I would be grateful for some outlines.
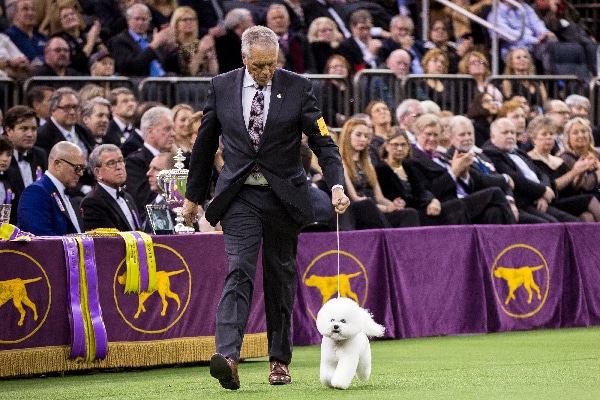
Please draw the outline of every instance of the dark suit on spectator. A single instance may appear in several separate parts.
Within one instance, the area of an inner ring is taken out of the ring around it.
[[[341,42],[337,50],[338,53],[346,58],[350,65],[353,73],[355,73],[363,69],[367,68],[371,68],[369,64],[364,60],[363,53],[361,49],[353,37],[351,37]]]
[[[128,139],[122,144],[120,146],[121,151],[124,157],[126,157],[130,154],[136,151],[144,146],[144,141],[140,134],[136,132],[130,134]]]
[[[48,64],[44,63],[44,64],[40,66],[31,73],[31,76],[58,76],[54,69],[49,66]],[[81,76],[82,74],[76,70],[70,67],[67,67],[66,70],[65,76]]]
[[[219,72],[222,73],[228,72],[243,66],[241,54],[241,39],[233,30],[228,30],[224,36],[215,38],[215,47],[219,68]]]
[[[143,146],[139,149],[126,157],[126,168],[127,174],[126,187],[126,191],[133,197],[137,210],[145,210],[145,206],[151,203],[156,196],[157,195],[150,190],[150,186],[146,174],[148,172],[150,163],[154,156],[150,150],[147,147]]]
[[[79,0],[85,14],[92,16],[100,21],[101,25],[101,38],[105,44],[108,40],[127,28],[127,22],[124,14],[121,10],[119,1],[115,0]]]
[[[83,225],[85,231],[100,228],[115,228],[122,231],[138,230],[142,228],[139,224],[139,215],[133,198],[128,192],[123,192],[125,201],[132,213],[133,220],[135,226],[130,226],[128,220],[117,201],[99,184],[81,200],[81,212],[83,216]]]

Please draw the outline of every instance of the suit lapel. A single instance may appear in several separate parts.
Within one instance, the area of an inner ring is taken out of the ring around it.
[[[261,144],[270,131],[272,126],[276,126],[279,115],[286,92],[286,87],[282,79],[283,75],[282,75],[277,68],[273,77],[272,81],[271,92],[268,115],[263,134],[263,137],[261,141]]]
[[[129,223],[126,217],[121,208],[115,199],[103,188],[99,185],[96,186],[99,191],[100,195],[104,200],[108,206],[112,208],[115,213],[117,214],[124,224],[125,226],[129,226]]]
[[[52,202],[57,208],[64,216],[67,222],[71,227],[74,233],[76,231],[75,226],[68,212],[67,207],[64,201],[62,196],[59,194],[57,189],[51,180],[51,179],[46,176],[42,177],[42,183],[46,188],[52,198]],[[78,209],[71,203],[74,210]],[[79,226],[83,226],[82,222]],[[77,211],[75,214],[77,215]]]

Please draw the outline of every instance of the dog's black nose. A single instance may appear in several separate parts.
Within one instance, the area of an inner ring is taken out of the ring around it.
[[[333,328],[334,330],[338,330],[339,329],[339,325],[334,325]]]

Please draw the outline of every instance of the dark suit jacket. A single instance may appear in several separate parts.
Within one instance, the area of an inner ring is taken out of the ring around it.
[[[107,143],[113,144],[120,147],[123,143],[124,139],[123,133],[112,117],[108,125],[106,133],[104,136],[103,141]]]
[[[313,20],[319,17],[327,17],[333,20],[339,26],[330,14],[328,10],[328,6],[322,4],[315,0],[305,0],[302,2],[302,6],[307,27],[309,27]],[[344,23],[344,27],[349,30],[349,28],[345,22],[345,19],[347,15],[346,8],[346,4],[339,3],[335,2],[332,6],[341,18]]]
[[[39,67],[33,71],[32,70],[31,76],[58,76],[54,69],[53,69],[47,64],[45,63]],[[66,71],[65,76],[79,76],[84,75],[71,67],[67,67]]]
[[[355,73],[361,70],[366,68],[370,68],[370,65],[365,62],[364,60],[362,51],[358,45],[353,37],[343,40],[340,44],[337,50],[338,53],[346,58],[350,65],[352,69],[352,73]]]
[[[139,226],[139,216],[133,197],[125,192],[125,199],[133,216],[135,227],[130,227],[127,219],[121,208],[117,202],[103,187],[97,184],[94,189],[85,196],[81,202],[81,213],[83,217],[83,229],[86,231],[101,228],[115,228],[121,231],[139,230],[142,226]]]
[[[85,14],[94,16],[94,18],[99,20],[101,24],[101,37],[104,42],[105,43],[120,32],[127,28],[127,24],[124,13],[121,10],[119,0],[80,0],[79,2],[84,10]]]
[[[14,196],[11,209],[10,223],[17,226],[17,208],[20,197],[25,188],[22,175],[18,165],[17,159],[13,156],[11,162],[7,171],[6,170],[7,179]],[[39,176],[45,172],[47,168],[47,155],[44,150],[36,146],[27,152],[33,156],[30,163],[32,181],[35,182]]]
[[[52,193],[57,193],[57,189],[48,176],[44,175],[41,180],[35,182],[27,187],[21,195],[18,207],[18,227],[23,230],[38,236],[63,236],[67,234],[76,233],[76,229],[71,220],[61,197],[55,198]],[[83,223],[79,211],[79,204],[71,200],[71,202],[78,219],[79,226],[83,228]]]
[[[130,154],[136,151],[144,146],[144,141],[142,137],[136,132],[130,134],[127,140],[119,146],[124,157],[126,157]]]
[[[127,29],[114,37],[108,42],[108,46],[115,60],[115,71],[124,76],[131,76],[148,77],[150,74],[150,62],[156,59],[160,62],[165,72],[178,72],[178,57],[176,51],[166,54],[160,51],[156,51],[149,47],[143,50],[130,34]],[[148,44],[152,40],[151,35],[147,35]]]
[[[207,198],[210,185],[215,152],[219,144],[219,136],[223,134],[226,145],[223,151],[223,158],[227,161],[219,175],[214,198],[206,210],[206,218],[213,226],[219,221],[242,186],[256,164],[272,188],[275,195],[280,198],[295,223],[300,226],[313,221],[314,217],[306,176],[301,160],[300,147],[302,133],[307,134],[309,146],[317,156],[327,185],[343,184],[344,180],[342,163],[338,148],[325,130],[319,128],[318,120],[324,124],[310,81],[305,78],[285,70],[277,69],[272,80],[270,106],[263,134],[257,152],[253,148],[243,116],[242,89],[245,68],[241,68],[213,78],[210,85],[202,123],[192,154],[186,196],[189,200],[202,204]]]
[[[215,47],[220,73],[228,72],[244,66],[243,65],[241,54],[241,39],[233,30],[227,30],[226,34],[223,36],[215,38]]]
[[[482,147],[483,152],[490,157],[499,172],[508,174],[514,180],[514,190],[515,200],[518,207],[524,207],[532,204],[532,202],[543,196],[547,186],[552,187],[550,178],[542,172],[526,154],[520,150],[516,150],[515,153],[535,172],[541,183],[537,183],[526,178],[519,168],[509,156],[507,152],[501,150],[489,140]]]
[[[65,140],[64,136],[51,119],[48,119],[47,123],[38,128],[37,135],[36,146],[38,146],[45,150],[48,155],[53,146],[61,141]],[[82,141],[88,151],[88,155],[92,151],[95,145],[95,142],[89,130],[81,125],[77,124],[75,126],[75,132],[81,142]]]
[[[384,162],[380,161],[375,167],[377,178],[383,194],[388,199],[392,201],[400,196],[406,203],[408,207],[419,209],[426,208],[434,197],[432,193],[425,187],[424,183],[416,178],[417,175],[414,170],[414,165],[410,165],[405,162],[403,164],[411,190],[408,194],[400,179],[390,166]]]
[[[145,210],[145,205],[150,204],[157,194],[151,192],[149,183],[146,174],[149,169],[149,165],[154,156],[144,145],[139,149],[126,157],[126,169],[127,173],[126,188],[125,190],[133,197],[135,204],[137,210]]]

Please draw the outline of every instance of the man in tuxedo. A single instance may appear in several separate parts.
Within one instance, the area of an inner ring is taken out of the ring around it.
[[[204,216],[213,227],[220,221],[224,234],[225,247],[229,260],[229,270],[219,304],[216,319],[216,353],[211,357],[210,373],[226,389],[237,390],[240,386],[237,369],[253,291],[253,282],[261,243],[268,345],[270,364],[269,383],[273,385],[291,384],[288,366],[292,359],[291,316],[295,296],[296,268],[295,262],[298,237],[301,228],[314,220],[307,179],[302,165],[300,149],[303,131],[307,136],[309,145],[318,157],[326,181],[332,189],[332,203],[338,212],[344,212],[350,203],[343,191],[344,174],[338,148],[330,137],[309,80],[286,70],[276,68],[279,43],[275,33],[264,26],[255,26],[245,31],[242,37],[242,56],[245,67],[212,78],[202,122],[192,154],[183,213],[187,223],[191,225],[209,192],[215,153],[219,146],[219,138],[223,135],[223,158],[227,161],[220,172],[214,197]]]
[[[144,138],[144,142],[141,148],[126,157],[126,169],[127,173],[126,186],[126,191],[133,196],[137,210],[144,210],[146,205],[151,203],[157,194],[152,192],[146,175],[152,160],[155,156],[162,152],[168,152],[173,150],[175,135],[174,124],[172,119],[170,109],[163,107],[153,107],[143,114],[140,127]]]
[[[129,231],[141,229],[138,211],[135,206],[133,198],[121,188],[126,179],[125,161],[119,148],[112,144],[104,144],[95,148],[89,156],[89,162],[98,183],[91,192],[86,195],[81,202],[81,211],[85,231],[101,228],[114,228],[120,231]]]
[[[62,236],[69,234],[82,232],[83,223],[79,209],[79,204],[66,193],[66,189],[75,188],[86,166],[86,159],[80,148],[71,142],[61,141],[52,147],[48,159],[48,169],[40,180],[28,186],[22,193],[18,207],[18,227],[23,230],[39,236]]]
[[[552,187],[550,178],[541,171],[528,156],[527,154],[516,147],[516,130],[512,121],[506,118],[499,118],[493,122],[490,128],[490,138],[482,147],[484,152],[493,162],[498,172],[510,175],[514,182],[514,193],[516,204],[520,211],[525,211],[526,214],[520,213],[520,222],[525,223],[566,222],[577,222],[578,218],[556,208],[551,205],[556,195]]]
[[[84,126],[89,130],[93,137],[94,141],[94,147],[103,144],[116,144],[107,142],[106,134],[110,117],[110,103],[102,97],[96,97],[84,102],[82,109],[82,121]]]
[[[136,3],[127,9],[126,14],[128,29],[109,40],[108,46],[115,60],[115,71],[123,76],[144,77],[157,77],[164,76],[167,72],[178,73],[178,65],[175,39],[173,29],[169,26],[164,27],[160,31],[155,29],[152,35],[148,34],[151,18],[150,9],[144,4]]]
[[[49,112],[48,106],[49,100],[51,96],[55,89],[51,87],[42,85],[40,86],[34,86],[26,92],[26,101],[27,105],[35,110],[39,121],[39,126],[43,126],[50,117]]]
[[[119,87],[111,90],[106,97],[110,104],[110,111],[112,116],[107,127],[106,138],[107,143],[111,143],[121,147],[127,139],[135,132],[135,127],[133,122],[136,109],[138,102],[134,94],[130,89],[123,87]],[[132,139],[132,144],[127,151],[121,148],[124,157],[143,145],[143,139],[136,137]]]
[[[425,186],[442,204],[442,209],[447,206],[445,202],[458,200],[466,209],[469,223],[476,224],[501,224],[514,223],[515,221],[508,202],[503,191],[498,187],[489,187],[483,183],[481,179],[472,175],[470,168],[473,162],[473,153],[454,152],[451,159],[437,152],[442,131],[442,125],[440,119],[432,114],[423,114],[414,124],[416,140],[412,157],[406,161],[409,167],[413,167],[418,174],[417,179],[423,182]]]
[[[16,226],[17,222],[17,207],[21,195],[24,189],[34,182],[42,178],[44,172],[47,168],[47,153],[42,149],[34,145],[37,137],[37,119],[35,110],[29,107],[19,105],[11,108],[7,111],[4,119],[5,127],[5,133],[12,142],[14,147],[13,154],[9,167],[6,173],[7,180],[13,193],[10,223]]]

